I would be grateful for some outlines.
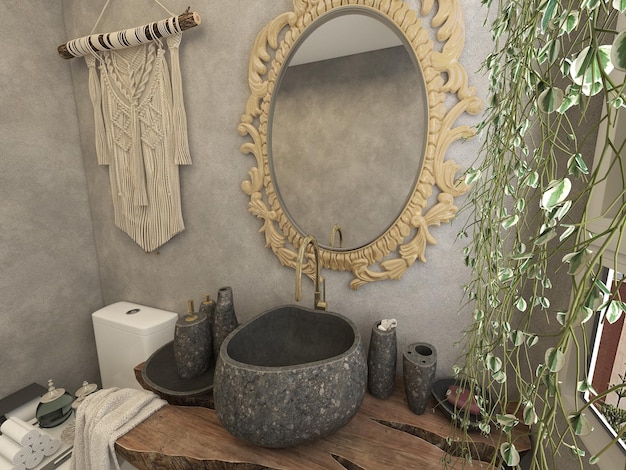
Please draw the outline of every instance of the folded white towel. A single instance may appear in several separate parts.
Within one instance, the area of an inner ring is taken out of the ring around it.
[[[86,397],[76,411],[74,448],[70,466],[71,470],[120,470],[114,447],[115,441],[147,418],[167,403],[152,392],[127,388],[122,389],[111,388],[101,390]]]

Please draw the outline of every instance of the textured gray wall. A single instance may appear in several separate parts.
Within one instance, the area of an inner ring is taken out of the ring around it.
[[[105,0],[3,0],[0,5],[5,47],[0,62],[0,139],[5,166],[0,175],[0,268],[0,397],[34,381],[44,383],[50,377],[72,391],[83,381],[99,379],[90,313],[102,306],[122,299],[182,312],[187,298],[197,299],[225,285],[233,286],[237,313],[241,322],[274,305],[293,303],[294,271],[281,266],[258,232],[261,223],[247,212],[248,197],[239,188],[254,160],[238,150],[245,141],[236,131],[248,95],[247,80],[248,55],[257,32],[272,19],[291,7],[291,0],[247,0],[199,1],[193,6],[203,17],[203,25],[184,35],[181,57],[193,166],[181,168],[183,210],[187,229],[162,248],[159,254],[146,254],[114,225],[107,167],[97,166],[94,146],[93,115],[87,87],[87,71],[83,59],[61,60],[54,50],[60,42],[90,33]],[[462,263],[462,245],[454,242],[459,222],[432,230],[439,244],[427,248],[428,263],[413,265],[401,280],[371,284],[356,292],[348,289],[349,273],[327,272],[327,299],[332,310],[346,314],[355,321],[368,342],[371,324],[383,317],[397,318],[399,347],[415,341],[430,341],[439,351],[438,377],[448,375],[458,353],[453,344],[458,340],[469,315],[458,315],[468,272]],[[486,84],[476,72],[490,45],[489,33],[483,26],[484,10],[478,2],[462,1],[466,16],[467,44],[462,60],[481,96],[486,97]],[[117,30],[166,17],[153,0],[112,0],[98,30]],[[467,168],[477,155],[479,139],[452,146],[448,156]],[[181,12],[189,5],[186,0],[167,0],[171,11]],[[306,282],[304,305],[312,305],[311,285]],[[478,118],[466,116],[459,123],[475,124]]]
[[[83,380],[95,381],[99,378],[90,313],[103,305],[79,134],[72,82],[69,65],[56,54],[56,46],[66,40],[60,0],[3,0],[0,4],[0,16],[3,20],[3,52],[0,58],[0,140],[3,168],[0,172],[0,332],[0,398],[33,382],[45,384],[50,377],[59,385],[74,392]]]
[[[171,310],[183,311],[186,298],[198,299],[205,293],[215,294],[220,286],[233,286],[237,313],[242,321],[272,306],[293,302],[294,271],[281,266],[258,232],[261,223],[247,212],[248,197],[239,188],[254,160],[238,150],[245,141],[236,131],[248,95],[247,78],[248,56],[257,32],[274,17],[292,7],[289,0],[202,2],[193,6],[203,17],[203,25],[185,34],[181,57],[193,166],[181,168],[183,210],[187,229],[163,247],[158,254],[146,254],[114,225],[107,167],[97,166],[94,147],[93,113],[88,93],[86,67],[82,59],[61,60],[54,48],[67,39],[90,33],[103,2],[5,0],[0,6],[10,42],[2,59],[3,153],[8,162],[2,175],[2,291],[2,395],[33,381],[44,382],[50,376],[71,390],[84,379],[96,380],[97,369],[90,313],[104,304],[124,299]],[[453,243],[458,226],[445,226],[432,232],[440,244],[427,248],[428,264],[415,264],[400,281],[371,284],[356,292],[349,289],[350,274],[327,272],[327,297],[331,309],[352,317],[367,340],[372,322],[385,316],[399,320],[399,344],[429,340],[439,349],[439,376],[447,375],[458,353],[453,347],[465,322],[457,315],[467,274],[462,263],[461,246]],[[162,18],[166,15],[152,0],[112,1],[98,29],[115,30]],[[449,156],[467,166],[477,154],[477,140],[454,147]],[[463,60],[476,86],[482,86],[474,72],[480,64],[479,47],[468,47]],[[468,37],[488,42],[488,34],[474,21],[468,21]],[[180,12],[187,8],[187,1],[168,1],[169,10]],[[311,305],[309,283],[303,303]],[[97,252],[102,290],[98,281]],[[72,79],[76,106],[72,99]]]
[[[239,147],[247,141],[236,131],[248,97],[247,72],[249,53],[259,30],[279,14],[292,8],[290,0],[230,0],[226,2],[199,2],[192,6],[203,17],[202,25],[184,34],[181,50],[181,64],[193,165],[180,170],[183,212],[187,229],[161,248],[158,254],[146,254],[128,237],[114,226],[107,167],[97,166],[95,154],[92,109],[88,94],[87,69],[82,59],[71,60],[80,132],[105,303],[127,300],[176,311],[184,311],[187,298],[199,300],[204,293],[216,294],[219,287],[229,285],[233,287],[237,315],[242,322],[273,306],[294,302],[294,271],[283,267],[270,250],[264,248],[264,237],[258,233],[261,223],[247,212],[248,198],[239,187],[255,161],[240,152]],[[448,375],[458,353],[453,344],[460,339],[466,318],[458,315],[467,272],[463,264],[462,245],[454,243],[459,224],[432,229],[438,243],[427,248],[428,263],[415,263],[400,281],[390,281],[368,285],[355,292],[347,286],[352,277],[347,273],[325,272],[330,309],[347,315],[356,322],[368,342],[371,325],[379,318],[392,317],[399,321],[399,347],[415,341],[430,341],[437,347],[439,354],[438,376]],[[165,14],[152,0],[136,0],[131,6],[120,0],[112,0],[98,30],[116,30],[163,18]],[[465,1],[469,20],[467,25],[470,42],[462,59],[475,84],[485,96],[485,86],[476,74],[485,48],[475,46],[489,41],[488,33],[470,17],[484,14],[478,5]],[[99,13],[99,6],[79,0],[63,0],[67,37],[72,38],[89,33]],[[476,158],[479,141],[475,140],[451,148],[448,156],[466,167]],[[177,12],[183,11],[189,2],[177,0],[167,2],[168,9]],[[303,305],[312,306],[312,287],[306,282]],[[464,122],[475,124],[477,117],[466,117]]]

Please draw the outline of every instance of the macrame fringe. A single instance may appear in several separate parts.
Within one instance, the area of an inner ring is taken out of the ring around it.
[[[182,87],[182,82],[179,57],[179,46],[182,38],[182,34],[178,34],[166,38],[170,54],[171,70],[172,100],[173,114],[173,130],[175,138],[175,163],[182,165],[188,165],[192,164],[188,142],[186,111],[184,105]]]
[[[95,143],[97,159],[98,164],[103,165],[107,165],[110,163],[109,154],[107,147],[107,135],[103,118],[102,107],[102,96],[100,82],[96,67],[96,58],[93,56],[84,56],[88,67],[89,73],[88,84],[89,82],[89,92],[94,110],[95,134]]]
[[[93,68],[95,84],[89,83],[93,90],[94,113],[100,114],[95,121],[103,123],[100,130],[104,154],[99,163],[109,165],[115,224],[147,252],[154,251],[185,228],[182,217],[178,170],[179,160],[191,164],[188,147],[186,127],[180,127],[180,123],[186,124],[184,116],[175,119],[176,113],[184,113],[179,64],[174,76],[178,76],[177,91],[173,90],[170,71],[161,44],[152,43],[136,47],[136,52],[126,51],[113,51],[98,53],[99,69]],[[178,58],[177,46],[170,56]],[[98,71],[100,76],[99,84],[97,79]],[[174,101],[179,110],[175,111]]]

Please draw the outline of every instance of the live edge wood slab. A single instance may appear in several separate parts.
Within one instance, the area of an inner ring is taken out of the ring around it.
[[[441,469],[446,449],[453,455],[458,453],[458,444],[454,444],[459,433],[437,408],[434,400],[423,415],[415,415],[408,409],[401,376],[398,377],[392,397],[381,401],[367,393],[358,413],[347,425],[332,435],[309,444],[285,449],[267,449],[248,444],[233,437],[222,427],[214,410],[203,406],[187,406],[167,405],[116,441],[116,451],[133,465],[144,470],[174,469],[245,470],[286,470],[290,469],[315,470]],[[489,461],[499,447],[497,434],[486,437],[472,432],[474,443],[473,458]],[[520,451],[531,449],[527,429],[518,429],[515,438],[516,448]],[[191,403],[211,406],[212,398],[194,397]],[[143,363],[136,367],[136,375],[143,387],[140,373]]]

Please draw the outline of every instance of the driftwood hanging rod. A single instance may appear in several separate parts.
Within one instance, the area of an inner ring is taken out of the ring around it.
[[[57,47],[60,56],[66,59],[83,56],[95,51],[102,51],[126,48],[136,46],[160,38],[173,35],[201,24],[201,19],[198,13],[188,11],[180,15],[168,19],[121,31],[109,33],[95,34],[72,40]]]

